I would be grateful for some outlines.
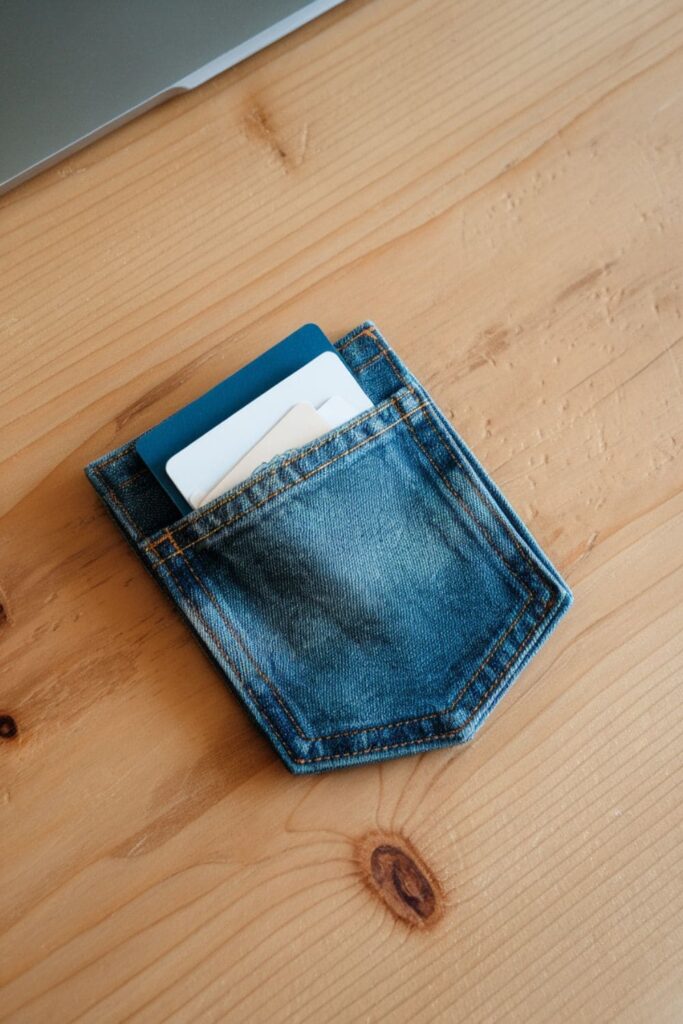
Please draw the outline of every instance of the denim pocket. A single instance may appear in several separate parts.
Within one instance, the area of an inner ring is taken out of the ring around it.
[[[169,593],[292,771],[304,772],[401,755],[468,739],[571,603],[567,587],[417,380],[409,373],[372,324],[363,324],[336,346],[376,406],[340,428],[259,468],[247,481],[204,508],[179,519],[129,445],[87,468],[88,475],[153,573]]]

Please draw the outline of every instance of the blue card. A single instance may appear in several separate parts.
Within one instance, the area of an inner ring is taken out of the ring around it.
[[[140,437],[135,444],[138,454],[182,513],[194,511],[172,482],[166,471],[166,463],[171,457],[244,406],[324,352],[335,352],[334,348],[317,325],[308,323],[200,397],[166,419]]]

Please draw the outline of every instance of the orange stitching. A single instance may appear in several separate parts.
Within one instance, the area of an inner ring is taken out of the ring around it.
[[[444,436],[444,432],[439,430],[428,409],[426,415],[432,431],[448,455],[458,464],[462,466],[468,478],[472,483],[479,495],[498,521],[504,528],[510,539],[522,557],[537,575],[540,575],[537,568],[532,562],[528,554],[520,544],[514,533],[510,528],[509,522],[502,517],[499,510],[491,501],[489,497],[482,487],[477,475],[469,464],[466,467],[460,455],[454,448],[449,438]]]
[[[481,498],[504,529],[513,544],[535,574],[540,577],[540,573],[518,540],[508,521],[500,515],[500,511],[490,500],[476,474],[469,465],[464,464],[459,452],[455,449],[446,431],[438,429],[428,409],[425,415],[429,421],[432,431],[441,445],[456,463],[463,468],[468,478]],[[399,371],[394,358],[394,354],[384,342],[384,349],[387,359],[391,364],[398,379],[402,380],[411,393],[415,395],[414,390]]]
[[[430,455],[419,439],[412,424],[408,423],[408,428],[413,436],[414,440],[439,476],[471,519],[486,538],[490,546],[498,555],[509,571],[518,580],[528,594],[531,594],[531,589],[522,578],[512,567],[508,560],[494,542],[488,530],[475,516],[464,499],[454,488],[442,470]]]
[[[370,337],[377,341],[376,333],[370,328],[366,328],[344,341],[340,344],[338,343],[334,346],[339,353],[361,338],[366,337]]]
[[[179,553],[178,547],[173,538],[168,527],[167,527],[163,538],[160,538],[164,541],[168,541],[170,545],[171,543],[175,549],[176,553]]]
[[[113,454],[103,461],[97,463],[94,468],[99,472],[101,468],[115,462],[131,452],[134,448],[135,441],[131,441],[125,445],[123,449]]]
[[[407,746],[414,746],[452,737],[463,731],[501,680],[514,660],[519,656],[528,645],[532,634],[540,629],[553,605],[554,601],[552,597],[546,602],[540,619],[530,629],[523,640],[489,688],[485,691],[478,703],[463,723],[449,732],[432,734],[431,736],[378,747],[373,745],[355,751],[338,754],[323,755],[313,758],[294,759],[295,763],[301,764],[355,757],[374,750],[380,752]]]
[[[269,502],[278,495],[302,483],[335,462],[367,444],[398,425],[425,406],[421,405],[416,407],[382,429],[328,460],[298,479],[275,490],[265,498],[246,509],[180,548],[179,553],[192,547],[199,542],[228,527]],[[165,536],[146,547],[151,550],[165,539]],[[162,564],[167,559],[161,559],[158,564]],[[167,558],[174,557],[170,554]]]
[[[103,485],[110,495],[114,495],[109,489],[108,481],[106,481],[101,471],[103,468],[113,464],[134,451],[135,447],[135,441],[131,441],[126,444],[118,451],[101,461],[95,463],[92,468],[99,477]],[[338,351],[349,346],[353,342],[364,336],[369,336],[376,338],[375,334],[369,329],[364,329],[363,331],[348,340],[341,347],[337,347]],[[130,482],[147,471],[147,467],[144,467],[118,484],[120,488],[127,487]],[[130,525],[139,532],[141,532],[138,526],[129,518]],[[368,417],[379,409],[387,406],[380,406],[368,412]],[[122,508],[126,511],[114,496],[114,501]],[[243,492],[239,491],[233,497]],[[358,420],[357,424],[365,420]]]
[[[246,688],[272,727],[292,759],[293,753],[285,741],[277,726],[268,715],[267,711],[260,702],[257,695],[242,677],[224,645],[212,630],[201,610],[184,590],[169,564],[168,571],[178,589],[195,610],[231,667],[240,683]],[[142,531],[127,509],[119,500],[116,494],[111,490],[103,476],[99,471],[99,467],[95,467],[96,472],[106,491],[111,500],[120,508],[129,524],[138,535],[142,535]],[[168,539],[176,549],[176,553],[182,553],[167,527],[166,535],[160,540]],[[256,669],[262,675],[260,668],[246,647],[242,645],[245,653]],[[297,724],[280,698],[273,689],[274,694],[285,711],[296,726]],[[193,576],[198,579],[184,554],[183,559]],[[304,738],[306,734],[299,732]],[[268,682],[267,676],[263,678]],[[156,563],[160,567],[162,563]]]
[[[118,483],[119,489],[123,489],[128,487],[135,481],[145,474],[150,472],[146,466]]]
[[[270,690],[301,737],[311,742],[342,737],[359,733],[395,727],[402,724],[439,717],[450,712],[458,701],[464,696],[526,611],[533,599],[533,594],[530,588],[514,569],[493,541],[485,527],[477,520],[462,498],[453,488],[419,440],[412,425],[408,423],[409,428],[416,442],[442,480],[476,525],[486,537],[490,545],[527,593],[527,599],[515,618],[498,640],[482,663],[446,709],[438,712],[389,723],[336,733],[311,738],[306,735],[284,702],[273,681],[262,670],[240,636],[236,632],[219,605],[194,571],[184,552],[200,540],[230,525],[232,521],[242,517],[253,509],[247,510],[181,549],[168,531],[157,543],[167,539],[173,542],[177,554],[181,554],[186,565],[190,572],[212,603],[236,640]],[[424,406],[420,406],[400,419],[405,419]],[[170,555],[158,562],[159,566],[174,556]],[[322,465],[319,469],[347,453],[342,454]],[[286,485],[285,490],[301,481],[297,481],[292,484]],[[263,505],[267,502],[274,494],[263,500]],[[390,426],[396,425],[400,420]]]
[[[400,371],[393,356],[393,354],[388,345],[376,331],[373,336],[377,343],[382,355],[385,357],[398,383],[407,388],[413,397],[417,397],[415,390],[408,381],[406,375]]]
[[[99,466],[95,466],[94,470],[107,494],[110,499],[122,512],[126,520],[134,533],[141,537],[143,536],[141,529],[133,519],[126,506],[122,503],[101,472]]]
[[[385,357],[385,353],[380,351],[374,355],[364,363],[359,366],[354,368],[354,373],[358,374],[362,372],[379,360]]]
[[[201,610],[181,586],[170,565],[166,568],[179,590],[198,614],[208,632],[225,657],[241,685],[245,688],[268,721],[294,763],[302,764],[358,756],[373,750],[380,752],[452,737],[464,729],[492,690],[506,672],[513,659],[520,653],[530,633],[526,637],[483,696],[466,721],[455,729],[445,733],[438,733],[428,737],[379,747],[372,745],[357,751],[311,758],[295,758],[276,724],[269,716],[266,709],[261,703],[257,694],[242,677],[223,643],[211,628]],[[532,596],[529,590],[530,595],[521,610],[486,658],[444,712],[440,712],[392,723],[317,737],[310,740],[304,734],[271,681],[262,671],[244,644],[239,643],[261,677],[269,684],[269,688],[301,737],[310,742],[315,742],[332,738],[340,738],[360,733],[395,727],[415,721],[421,721],[447,714],[471,687],[477,677],[519,621],[531,602]],[[163,539],[168,539],[174,546],[193,576],[212,601],[236,639],[240,642],[239,638],[214,600],[192,568],[183,549],[179,548],[169,530]],[[141,534],[140,528],[97,471],[109,495],[122,511],[129,523],[137,533]],[[551,597],[547,602],[540,620],[534,628],[540,628],[553,602]]]
[[[394,354],[390,349],[386,342],[378,337],[377,340],[384,353],[386,358],[392,369],[397,380],[407,387],[411,394],[415,397],[416,395],[415,391],[407,379],[406,375],[400,371],[394,358]]]
[[[246,689],[271,725],[278,738],[294,763],[302,764],[356,757],[374,750],[380,752],[403,747],[419,745],[452,737],[463,731],[506,673],[513,662],[522,652],[527,645],[532,634],[540,629],[554,603],[553,597],[549,598],[538,621],[532,625],[518,647],[510,657],[501,671],[484,693],[477,704],[463,723],[454,729],[443,733],[436,733],[431,736],[398,743],[379,746],[371,744],[359,750],[319,756],[312,758],[295,758],[277,726],[260,702],[257,694],[242,677],[217,634],[212,630],[201,609],[184,590],[169,565],[168,570],[177,587],[198,615],[211,637],[227,659],[242,686]],[[183,555],[184,560],[187,564],[187,558]]]
[[[240,685],[245,689],[271,726],[290,757],[294,758],[293,752],[284,739],[276,724],[270,717],[266,709],[260,702],[257,695],[243,678],[236,664],[232,659],[218,636],[212,629],[202,612],[200,607],[193,601],[191,597],[183,588],[170,565],[166,568],[177,589],[198,615],[207,631],[218,648],[222,652]]]
[[[412,424],[408,423],[409,428],[416,442],[445,484],[480,530],[484,533],[490,545],[526,591],[528,596],[524,604],[505,632],[499,638],[484,660],[446,708],[438,712],[387,723],[313,737],[307,737],[286,705],[274,682],[264,673],[242,639],[232,625],[216,600],[193,569],[185,553],[190,544],[181,549],[173,538],[173,543],[177,553],[181,555],[191,574],[217,610],[220,616],[280,705],[302,738],[311,742],[337,738],[383,729],[439,717],[450,712],[458,701],[464,696],[520,620],[533,600],[533,594],[530,588],[514,569],[493,541],[485,527],[475,519],[472,513],[462,498],[454,489],[418,439]],[[163,563],[174,556],[169,554],[163,561]],[[227,527],[230,522],[222,525]]]
[[[93,467],[99,475],[101,469],[117,461],[134,450],[135,446],[135,441],[130,441],[123,448],[105,459],[99,462]],[[377,340],[375,333],[370,329],[366,328],[361,332],[348,339],[345,343],[340,346],[335,346],[337,351],[341,351],[359,339],[365,336],[369,336]],[[106,481],[103,481],[106,487]]]
[[[211,601],[228,628],[282,707],[302,739],[311,742],[350,736],[361,733],[397,727],[401,725],[440,717],[451,712],[458,701],[462,698],[515,627],[529,607],[534,595],[530,593],[525,602],[506,630],[498,639],[485,658],[472,675],[464,684],[447,707],[437,712],[349,730],[313,737],[309,737],[302,729],[285,703],[275,684],[266,673],[262,670],[242,639],[231,624],[222,608],[194,570],[183,550],[178,550],[186,566],[204,592]]]
[[[310,739],[298,723],[285,703],[283,698],[268,675],[262,670],[255,658],[248,649],[245,643],[228,619],[213,595],[204,585],[200,577],[196,574],[183,550],[179,549],[176,544],[177,553],[181,555],[186,566],[196,581],[217,610],[221,618],[260,676],[265,682],[303,740]],[[256,694],[254,698],[258,701]]]
[[[281,469],[313,453],[372,417],[393,405],[397,408],[396,394],[379,406],[374,407],[361,417],[348,422],[316,443],[274,466],[255,477],[250,477],[238,490],[228,493],[222,501],[203,510],[197,510],[200,514],[196,514],[194,519],[190,519],[191,513],[181,522],[175,525],[174,532],[184,529],[189,525],[199,523],[204,518],[266,478],[274,475]],[[166,538],[162,536],[155,541],[148,542],[143,546],[147,549],[154,548]],[[371,436],[379,436],[380,432]]]
[[[494,543],[485,527],[475,519],[472,513],[462,498],[453,488],[450,483],[429,455],[417,437],[412,424],[407,423],[416,442],[443,481],[478,527],[485,535],[490,545],[496,552],[508,569],[518,580],[527,593],[527,599],[515,618],[498,640],[487,656],[472,676],[456,695],[450,705],[442,711],[388,723],[314,737],[307,737],[287,706],[283,703],[283,699],[272,680],[263,672],[241,638],[234,629],[219,604],[194,571],[187,557],[184,552],[195,543],[221,528],[229,526],[231,521],[226,523],[181,549],[173,539],[176,552],[181,554],[188,569],[214,606],[234,637],[247,655],[261,677],[267,684],[269,688],[301,737],[311,742],[342,737],[360,733],[395,727],[412,722],[422,721],[441,716],[450,712],[458,701],[462,698],[511,632],[526,611],[533,599],[533,594],[530,588],[512,568],[506,558]],[[419,409],[424,407],[424,403],[409,414],[405,414],[402,419],[407,418]],[[241,518],[251,510],[247,510],[234,518]],[[174,556],[170,554],[163,562]],[[333,461],[342,456],[337,456]]]

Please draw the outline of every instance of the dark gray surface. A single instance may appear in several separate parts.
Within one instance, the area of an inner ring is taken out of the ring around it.
[[[297,0],[83,0],[0,0],[0,192],[152,105],[209,78],[321,13],[342,0],[319,0],[307,4]]]

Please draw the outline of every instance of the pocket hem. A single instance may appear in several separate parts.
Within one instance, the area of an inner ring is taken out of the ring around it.
[[[421,398],[412,390],[405,396],[395,395],[379,408],[375,408],[360,420],[354,420],[317,442],[298,450],[293,454],[267,463],[268,468],[249,478],[235,490],[217,499],[205,508],[188,515],[144,541],[139,547],[156,566],[190,548],[259,510],[281,494],[304,483],[338,461],[377,440],[427,406],[427,398]],[[302,472],[298,465],[328,445],[331,449],[330,455],[320,462],[316,459],[311,469]],[[281,484],[269,491],[268,479]],[[186,531],[186,537],[177,542],[181,531]],[[393,418],[385,422],[387,412],[392,413]],[[212,527],[201,533],[204,525]],[[377,426],[371,422],[376,416]],[[236,510],[232,515],[231,506]]]

